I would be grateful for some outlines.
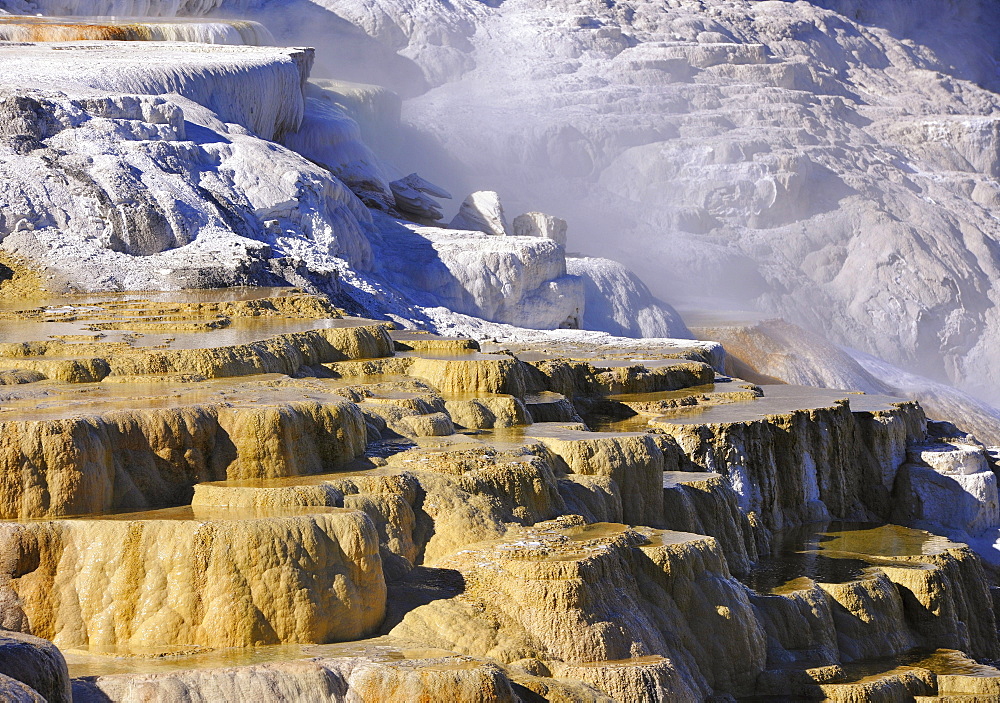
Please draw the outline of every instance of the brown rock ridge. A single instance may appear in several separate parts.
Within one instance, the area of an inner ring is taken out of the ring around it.
[[[19,399],[20,406],[0,415],[0,518],[33,518],[100,513],[188,503],[193,485],[201,481],[308,474],[327,470],[362,453],[368,440],[364,418],[358,407],[334,392],[313,385],[313,392],[277,379],[263,379],[257,382],[199,387],[187,384],[170,399],[154,391],[115,386],[106,394],[95,390],[80,397],[54,395],[67,401],[53,410],[19,408],[29,405],[33,396]]]
[[[757,673],[764,668],[765,642],[744,588],[731,577],[716,541],[710,537],[601,523],[584,525],[580,519],[565,518],[514,531],[506,539],[469,546],[438,566],[457,570],[465,580],[466,590],[456,599],[435,601],[410,612],[392,632],[394,636],[423,639],[433,645],[476,656],[486,656],[509,664],[523,660],[537,660],[553,675],[583,680],[619,700],[649,698],[695,700],[714,692],[752,693]]]

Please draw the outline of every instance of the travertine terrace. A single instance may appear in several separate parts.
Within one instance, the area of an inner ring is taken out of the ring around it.
[[[846,700],[1000,692],[1000,671],[977,663],[1000,654],[983,565],[967,547],[919,530],[888,525],[902,483],[896,471],[919,461],[942,470],[944,446],[923,450],[928,424],[918,405],[897,399],[789,386],[758,386],[719,374],[705,348],[647,345],[641,354],[581,343],[482,347],[471,339],[393,330],[389,323],[346,317],[324,299],[292,289],[237,289],[76,296],[9,303],[0,313],[0,468],[0,623],[16,633],[0,643],[0,669],[11,676],[10,692],[30,685],[50,699],[129,700],[651,700],[785,695]],[[12,667],[11,647],[30,653],[37,665]]]
[[[274,43],[274,39],[263,25],[256,22],[175,18],[160,19],[147,17],[130,19],[114,18],[79,18],[67,17],[50,19],[34,16],[15,16],[5,15],[0,17],[0,41],[33,42],[95,40],[142,41],[188,41],[200,43],[242,45],[265,45]]]
[[[0,0],[0,700],[39,702],[394,701],[517,702],[1000,701],[1000,484],[1000,412],[912,371],[948,378],[986,400],[997,393],[994,295],[997,186],[995,46],[976,36],[1000,17],[988,0],[919,2],[693,0],[503,0]],[[753,311],[681,315],[655,294],[696,307],[716,295]],[[632,254],[647,283],[622,263],[592,255],[603,248]]]

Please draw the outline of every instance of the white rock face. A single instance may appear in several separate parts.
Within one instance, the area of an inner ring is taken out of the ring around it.
[[[31,79],[59,86],[62,91],[7,88],[0,102],[2,118],[0,240],[4,248],[48,268],[52,275],[83,290],[162,289],[276,279],[271,270],[277,261],[309,260],[316,271],[333,270],[337,259],[363,270],[373,263],[366,229],[372,227],[369,212],[341,181],[301,156],[258,136],[296,129],[302,118],[302,84],[309,64],[308,54],[299,50],[202,47],[189,51],[186,44],[70,44],[53,44],[1,49],[0,73],[8,87]],[[114,93],[111,84],[138,89],[144,94]],[[222,105],[220,114],[195,101]]]
[[[337,104],[337,94],[329,94],[317,87],[312,87],[306,100],[303,118],[298,130],[284,135],[283,142],[289,148],[327,169],[346,185],[370,207],[389,208],[394,202],[393,192],[380,161],[362,139],[360,127],[344,108]]]
[[[81,42],[1,48],[12,59],[0,69],[11,85],[0,99],[0,247],[45,269],[52,290],[157,290],[250,283],[303,285],[335,295],[357,311],[434,325],[430,309],[531,328],[579,327],[584,304],[582,281],[566,272],[565,249],[554,241],[538,237],[495,237],[473,231],[422,227],[372,213],[365,205],[389,211],[402,202],[429,215],[446,191],[415,174],[390,183],[383,164],[365,144],[355,114],[376,121],[387,102],[378,90],[331,84],[306,87],[311,53],[303,50],[150,43]],[[504,225],[497,195],[474,198],[490,224]]]
[[[239,124],[263,139],[278,139],[287,132],[297,130],[302,120],[304,109],[303,85],[309,73],[313,58],[312,50],[256,47],[239,47],[152,42],[59,42],[0,47],[0,83],[9,89],[42,86],[56,90],[153,95],[178,94],[209,109],[224,122]]]
[[[925,527],[961,536],[977,538],[1000,526],[1000,497],[996,475],[988,464],[985,447],[954,441],[909,446],[907,454],[908,463],[901,468],[901,474],[897,481],[901,510],[909,512],[905,517]]]
[[[541,212],[530,212],[517,216],[512,223],[512,233],[516,236],[530,236],[545,237],[565,246],[567,242],[567,235],[568,223],[564,220]]]
[[[984,472],[989,470],[985,451],[983,447],[974,445],[941,443],[943,444],[921,445],[908,448],[908,458],[913,462],[925,464],[940,474],[961,475],[967,475]]]
[[[1000,504],[998,500],[997,477],[992,471],[979,472],[971,474],[943,474],[927,467],[905,465],[900,469],[907,474],[906,478],[912,491],[912,499],[915,507],[911,519],[916,520],[915,524],[925,529],[948,532],[961,536],[978,537],[1000,525]]]
[[[461,205],[459,211],[449,224],[449,228],[456,229],[478,231],[493,235],[506,236],[510,233],[499,195],[494,191],[476,191],[467,196]]]
[[[550,240],[531,237],[500,237],[472,231],[416,226],[376,214],[375,218],[381,234],[378,253],[379,273],[399,288],[408,289],[416,302],[427,307],[442,306],[458,313],[525,328],[550,329],[566,326],[577,327],[584,308],[583,282],[578,277],[567,274],[564,249]]]
[[[957,438],[911,445],[907,448],[906,463],[902,465],[896,479],[896,514],[893,516],[934,532],[970,542],[992,562],[1000,558],[992,549],[984,548],[1000,525],[1000,494],[997,477],[987,460],[987,448]]]
[[[569,257],[567,261],[567,272],[582,279],[586,301],[582,325],[584,329],[602,330],[622,337],[661,337],[684,338],[692,336],[679,315],[669,306],[655,299],[641,280],[621,263],[607,259],[584,257]]]

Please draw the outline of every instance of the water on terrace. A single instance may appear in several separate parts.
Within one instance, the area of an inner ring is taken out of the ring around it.
[[[871,412],[890,409],[903,399],[846,391],[780,384],[753,386],[732,379],[731,381],[662,392],[624,394],[608,396],[607,401],[631,408],[634,414],[625,417],[601,414],[599,410],[586,418],[591,429],[604,432],[637,432],[655,429],[657,425],[684,424],[723,424],[754,421],[798,411],[831,407],[846,400],[852,411]],[[753,388],[759,388],[763,395],[755,395]]]
[[[242,521],[275,518],[308,517],[312,515],[341,513],[354,511],[342,508],[321,506],[293,506],[239,507],[196,505],[174,507],[130,512],[119,512],[74,516],[16,519],[12,518],[4,519],[3,522],[27,523],[32,522],[57,522],[70,521],[74,522],[97,521],[130,522],[179,522],[188,521],[199,522]]]
[[[382,636],[361,640],[328,644],[292,644],[220,649],[181,646],[175,647],[145,648],[105,647],[94,645],[63,650],[72,677],[98,676],[138,673],[165,673],[195,669],[245,666],[315,658],[343,658],[360,657],[382,662],[398,662],[418,660],[440,660],[431,666],[459,669],[480,665],[450,651],[437,649],[387,636]]]
[[[945,538],[920,530],[893,525],[874,525],[862,523],[832,522],[814,524],[779,532],[774,536],[771,553],[761,558],[749,574],[741,579],[758,593],[779,595],[810,588],[814,583],[845,583],[865,578],[880,567],[923,569],[932,567],[919,561],[919,557],[933,555],[961,546]]]
[[[846,398],[854,411],[888,409],[897,399],[794,386],[765,386],[763,398],[738,394],[748,387],[721,378],[717,383],[677,390],[607,396],[605,402],[642,407],[676,403],[680,406],[656,415],[639,412],[630,418],[591,422],[590,429],[578,423],[553,422],[488,430],[463,430],[447,437],[389,438],[370,443],[364,455],[315,475],[215,482],[205,485],[241,489],[313,486],[345,478],[394,474],[407,469],[415,470],[455,452],[471,452],[486,460],[502,451],[520,449],[542,438],[576,441],[602,436],[633,436],[659,424],[744,422],[797,410],[829,407]],[[202,348],[235,345],[291,332],[369,324],[374,321],[350,318],[235,317],[216,323],[214,318],[179,325],[177,319],[155,319],[141,310],[147,301],[161,306],[245,302],[288,294],[287,289],[234,289],[226,291],[188,291],[181,293],[77,296],[47,301],[42,309],[11,302],[0,303],[0,340],[9,341],[65,340],[72,342],[122,343],[131,347]],[[293,379],[276,373],[187,383],[137,382],[66,384],[43,381],[0,391],[0,418],[41,419],[93,414],[136,407],[159,408],[218,403],[233,405],[342,400],[337,389],[367,385],[375,398],[390,401],[428,392],[399,385],[417,380],[401,374]],[[956,545],[945,539],[903,527],[835,523],[809,526],[775,536],[773,553],[762,558],[744,581],[760,593],[781,594],[808,587],[815,582],[843,582],[864,578],[876,567],[931,568],[912,557],[935,554]],[[66,651],[72,676],[164,671],[253,664],[321,656],[372,656],[390,660],[442,658],[441,666],[459,668],[472,665],[448,652],[416,647],[384,638],[328,645],[283,645],[216,650],[181,645],[141,651],[94,647]],[[241,507],[189,506],[68,519],[128,521],[193,520],[242,520],[313,515],[344,510],[325,507]],[[594,553],[595,542],[623,535],[627,526],[597,523],[559,531],[561,547],[545,558],[560,560],[578,559]],[[460,347],[459,338],[400,352],[396,356],[467,361],[494,360],[505,357]],[[654,368],[684,363],[685,359],[616,357],[603,352],[586,358],[597,367],[644,366]],[[637,538],[636,547],[649,549],[703,537],[681,532],[646,530]],[[936,668],[975,671],[975,665],[946,653],[913,654],[913,662],[932,662]],[[663,488],[719,477],[714,473],[664,472]],[[479,393],[441,394],[448,400],[511,396]],[[559,394],[547,393],[527,399],[529,403],[561,401]],[[429,339],[419,334],[394,332],[396,341]],[[545,352],[527,350],[521,358],[546,358]],[[646,658],[621,663],[647,664]]]
[[[300,401],[313,401],[321,403],[344,402],[348,399],[335,391],[345,388],[372,385],[377,397],[402,397],[418,394],[391,389],[393,383],[413,380],[406,377],[385,375],[339,379],[317,378],[295,379],[279,374],[262,374],[250,376],[175,383],[155,382],[105,382],[71,384],[47,381],[11,386],[0,386],[0,421],[7,420],[27,421],[92,416],[118,411],[221,405],[232,407],[263,407]],[[378,391],[379,384],[390,384],[390,390]]]
[[[652,424],[721,424],[752,421],[800,410],[810,410],[831,407],[843,400],[849,401],[851,410],[869,412],[892,409],[893,404],[903,401],[899,398],[803,386],[785,385],[762,385],[763,396],[742,402],[686,406],[678,408],[652,419]]]
[[[297,315],[288,309],[268,314],[241,313],[238,309],[230,316],[225,304],[281,299],[295,295],[298,291],[286,288],[237,288],[219,289],[67,296],[51,298],[43,302],[0,301],[0,342],[11,343],[58,341],[66,343],[65,355],[73,353],[74,345],[126,346],[131,348],[194,349],[232,346],[256,342],[279,335],[313,330],[352,327],[375,324],[373,320],[322,313],[322,310],[309,310]]]

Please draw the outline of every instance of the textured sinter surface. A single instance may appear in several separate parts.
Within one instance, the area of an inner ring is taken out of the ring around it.
[[[997,693],[998,670],[973,662],[1000,656],[987,571],[965,541],[996,562],[1000,521],[994,452],[949,424],[928,423],[916,403],[843,391],[755,385],[715,374],[726,363],[717,343],[657,339],[629,340],[569,328],[598,327],[617,334],[685,334],[683,323],[623,266],[607,260],[566,254],[568,223],[538,210],[538,199],[587,222],[572,232],[639,247],[655,289],[729,295],[910,363],[944,347],[954,379],[989,319],[989,245],[979,246],[990,188],[990,133],[955,116],[990,113],[991,94],[964,79],[988,64],[965,60],[884,3],[874,12],[840,2],[846,19],[807,3],[641,4],[627,8],[579,2],[539,8],[526,3],[331,2],[347,23],[321,4],[287,1],[240,3],[286,38],[291,25],[310,25],[337,58],[355,51],[369,74],[391,75],[413,97],[402,112],[439,132],[439,144],[483,174],[517,161],[513,200],[448,173],[402,174],[374,154],[412,146],[423,171],[429,141],[397,132],[401,104],[383,89],[339,81],[307,83],[312,51],[188,43],[72,41],[1,47],[1,184],[0,315],[0,626],[49,637],[69,650],[79,700],[353,699],[448,700],[691,700],[778,695],[845,700]],[[0,688],[16,701],[67,696],[62,658],[49,644],[14,634],[0,641]],[[452,337],[390,332],[382,322],[345,317],[323,299],[293,291],[104,296],[106,290],[289,282],[329,295],[345,310],[452,332]],[[236,4],[86,2],[60,12],[194,14],[237,8]],[[966,48],[983,46],[960,29],[992,16],[982,5],[938,3],[935,31]],[[805,381],[849,386],[836,360]],[[872,256],[869,233],[907,258]],[[41,0],[2,6],[29,13],[62,5]],[[446,228],[439,225],[452,190],[458,213]],[[961,196],[972,194],[961,227],[953,219]],[[76,288],[94,295],[55,299],[48,294]],[[668,240],[673,275],[655,253]],[[875,524],[808,526],[831,519]],[[917,37],[900,42],[883,23]]]
[[[50,17],[13,15],[0,17],[0,40],[22,42],[68,41],[95,40],[136,41],[186,41],[198,43],[240,45],[271,45],[274,41],[269,31],[260,23],[249,21],[216,21],[186,18],[156,19],[145,17],[130,18],[114,17]]]
[[[431,198],[449,195],[416,174],[389,182],[394,170],[370,149],[399,124],[399,100],[381,88],[328,80],[307,83],[314,56],[312,49],[228,46],[176,42],[56,41],[0,46],[2,80],[0,154],[5,210],[0,222],[0,285],[28,295],[28,278],[49,292],[155,289],[233,285],[299,285],[334,296],[357,314],[386,315],[431,327],[449,325],[469,330],[487,321],[531,329],[578,328],[584,323],[585,285],[606,290],[609,262],[592,262],[575,275],[568,273],[564,241],[553,240],[536,227],[523,236],[499,237],[463,229],[420,226],[398,218],[401,213],[429,223],[440,216]],[[614,294],[609,312],[592,291],[595,307],[587,324],[617,334],[686,335],[675,315],[635,279]],[[637,324],[620,325],[633,305],[645,309]],[[58,26],[38,19],[38,28]]]
[[[521,343],[509,349],[346,318],[323,299],[292,289],[229,289],[168,294],[109,294],[9,301],[0,313],[12,336],[2,351],[0,471],[0,626],[51,639],[68,652],[78,700],[167,700],[273,696],[302,701],[371,696],[469,700],[660,700],[841,690],[850,696],[916,678],[926,691],[965,690],[966,679],[995,681],[988,666],[975,674],[926,663],[996,655],[996,631],[981,563],[965,546],[903,527],[851,527],[802,538],[782,531],[818,519],[902,520],[988,536],[997,529],[996,483],[984,483],[988,455],[971,439],[928,438],[919,406],[891,398],[790,386],[758,386],[715,374],[718,348],[651,341]],[[0,664],[10,696],[64,695],[67,683],[58,652],[30,640],[31,667]],[[965,481],[966,523],[932,500],[933,479]],[[47,377],[43,362],[81,363],[100,378]],[[856,679],[852,665],[874,671],[874,683]]]

